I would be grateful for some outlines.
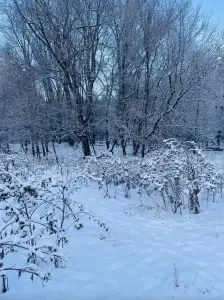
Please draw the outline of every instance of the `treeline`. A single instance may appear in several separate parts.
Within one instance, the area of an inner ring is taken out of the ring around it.
[[[222,76],[222,42],[217,31],[209,22],[208,18],[201,13],[200,8],[193,8],[190,0],[40,0],[10,0],[6,2],[1,0],[2,21],[1,31],[4,37],[0,55],[0,142],[21,141],[25,150],[30,142],[34,154],[48,152],[48,143],[67,142],[73,145],[82,145],[84,156],[89,156],[96,140],[102,140],[111,152],[116,144],[121,145],[123,154],[126,154],[127,145],[132,145],[134,155],[140,154],[144,156],[147,150],[153,143],[172,136],[182,139],[189,139],[201,142],[215,138],[218,131],[222,130],[222,90],[221,86]]]

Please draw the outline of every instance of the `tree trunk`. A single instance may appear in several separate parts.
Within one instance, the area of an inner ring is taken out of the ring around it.
[[[221,133],[219,130],[216,136],[217,146],[220,147]]]
[[[47,156],[46,155],[45,147],[43,141],[42,144],[41,142],[42,146],[43,157]]]
[[[133,155],[136,156],[137,156],[138,152],[140,148],[140,144],[138,143],[134,140],[133,143]]]
[[[48,146],[48,142],[45,143],[46,154],[50,153],[49,152]]]
[[[108,151],[110,147],[110,142],[106,137],[106,147]]]
[[[2,278],[2,293],[6,293],[8,289],[7,278],[7,276],[3,274],[2,276],[1,274]]]
[[[83,136],[82,141],[82,147],[84,156],[91,156],[90,144],[89,139],[87,136]]]
[[[107,150],[109,150],[110,144],[109,138],[108,125],[108,120],[106,120],[106,144]]]
[[[25,140],[25,151],[27,154],[28,150],[28,140]]]
[[[22,139],[21,142],[21,146],[24,152],[25,152],[25,150],[24,145]]]
[[[39,142],[36,142],[36,151],[37,157],[40,161],[41,159],[40,151]]]
[[[145,154],[145,144],[142,145],[141,154],[142,158],[144,158]]]
[[[55,147],[54,140],[52,140],[52,145],[55,156],[57,164],[59,162],[58,159]]]
[[[121,143],[122,150],[123,156],[126,156],[126,143],[124,139],[125,138],[122,138]]]
[[[35,156],[36,155],[34,142],[32,140],[32,154],[34,158]]]
[[[117,142],[117,140],[115,140],[111,148],[110,152],[113,154],[114,148],[116,146]]]

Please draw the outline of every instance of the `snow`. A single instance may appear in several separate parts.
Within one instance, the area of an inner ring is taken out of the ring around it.
[[[111,198],[105,197],[104,192],[93,185],[87,185],[74,192],[74,200],[84,205],[94,215],[109,227],[108,233],[99,227],[92,221],[84,218],[79,221],[83,222],[84,228],[76,231],[71,226],[67,229],[69,243],[65,249],[68,260],[66,268],[58,269],[51,268],[52,278],[44,287],[36,278],[33,283],[25,273],[19,279],[17,274],[9,273],[9,292],[1,295],[2,299],[9,300],[13,299],[22,300],[51,300],[72,299],[81,300],[95,299],[100,300],[106,299],[110,300],[119,299],[145,299],[149,300],[166,299],[223,299],[224,289],[224,199],[216,199],[216,203],[204,201],[201,205],[201,213],[197,215],[189,215],[186,209],[182,215],[168,213],[158,209],[139,209],[139,195],[133,191],[130,199],[124,198],[124,192],[119,188],[110,191]],[[216,155],[209,154],[211,159],[220,171],[223,167],[222,159],[224,154]],[[22,254],[18,258],[18,265],[22,265]]]

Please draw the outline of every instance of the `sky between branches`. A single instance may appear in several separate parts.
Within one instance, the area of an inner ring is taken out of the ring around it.
[[[202,5],[202,9],[205,13],[206,14],[211,14],[212,21],[217,24],[217,22],[219,26],[224,29],[224,0],[192,0],[193,5]]]

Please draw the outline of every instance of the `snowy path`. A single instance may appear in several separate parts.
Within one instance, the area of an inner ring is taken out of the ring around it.
[[[2,296],[3,299],[33,299],[50,300],[73,299],[77,300],[86,299],[143,299],[211,299],[222,299],[224,292],[224,203],[216,204],[206,208],[200,215],[167,215],[155,216],[155,211],[137,212],[133,215],[126,215],[123,211],[131,205],[133,201],[118,195],[116,199],[110,199],[102,197],[102,191],[87,188],[84,193],[79,191],[76,196],[81,199],[100,219],[108,224],[111,230],[105,235],[95,224],[91,223],[82,230],[71,233],[71,241],[68,247],[69,262],[66,268],[52,272],[53,278],[44,289],[37,281],[32,283],[25,275],[20,279],[10,277],[10,292]],[[177,282],[175,282],[174,269],[174,263],[177,268]],[[98,238],[102,234],[103,240]]]

